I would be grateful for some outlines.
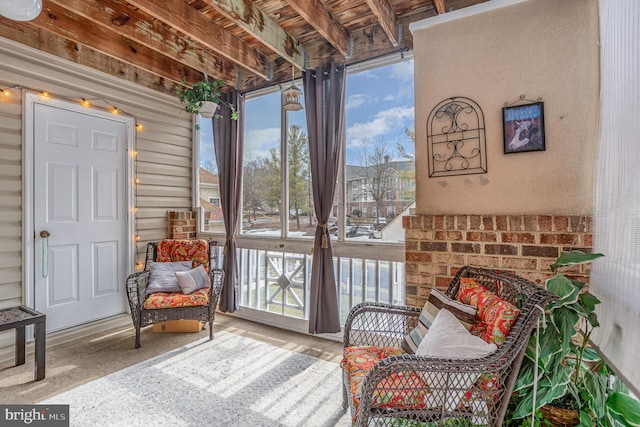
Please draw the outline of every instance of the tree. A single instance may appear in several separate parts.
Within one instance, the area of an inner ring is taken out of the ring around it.
[[[367,140],[364,141],[360,162],[362,167],[362,189],[365,194],[371,196],[375,203],[377,215],[379,216],[383,211],[385,196],[391,189],[391,177],[392,171],[389,164],[390,158],[390,154],[385,144],[383,139],[379,139],[378,141],[372,144]]]
[[[263,208],[263,196],[262,198],[263,185],[266,174],[266,168],[264,164],[264,159],[257,159],[245,163],[243,173],[243,201],[244,211],[252,211],[252,216],[256,216],[256,211]]]
[[[289,206],[295,213],[297,229],[301,230],[300,219],[300,210],[306,210],[311,217],[311,209],[309,197],[310,193],[310,181],[309,183],[310,171],[308,141],[307,137],[302,131],[300,126],[294,125],[289,127],[288,132],[288,143],[287,147],[288,165],[289,191]]]

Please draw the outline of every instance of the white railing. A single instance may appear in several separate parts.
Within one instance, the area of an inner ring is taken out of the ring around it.
[[[312,255],[262,249],[238,248],[240,305],[244,308],[286,316],[303,320],[308,318],[309,295]],[[405,304],[405,289],[404,262],[395,261],[334,256],[334,267],[336,278],[339,284],[339,301],[341,321],[343,325],[352,307],[361,302],[379,302],[391,304]]]

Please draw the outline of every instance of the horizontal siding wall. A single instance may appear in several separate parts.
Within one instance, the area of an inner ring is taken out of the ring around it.
[[[133,146],[138,151],[133,173],[139,182],[134,192],[134,205],[137,209],[134,228],[139,239],[135,245],[136,262],[143,262],[146,243],[168,237],[167,210],[192,210],[192,120],[190,115],[180,111],[180,106],[176,98],[52,56],[0,38],[0,88],[19,86],[10,90],[11,96],[2,96],[0,100],[0,308],[24,304],[25,286],[23,282],[23,223],[22,197],[23,191],[22,90],[47,91],[54,97],[77,102],[86,97],[97,108],[109,109],[109,105],[116,106],[121,114],[133,116],[142,127],[137,133]],[[13,332],[0,334],[0,348],[13,344]]]

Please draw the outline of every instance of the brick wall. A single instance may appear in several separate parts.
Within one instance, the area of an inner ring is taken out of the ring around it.
[[[197,211],[169,211],[168,214],[169,234],[169,238],[176,239],[196,239],[197,223]]]
[[[551,276],[550,267],[562,250],[578,250],[590,252],[592,247],[592,224],[590,216],[532,215],[504,216],[500,215],[413,215],[402,218],[406,236],[406,296],[408,305],[422,307],[433,286],[445,289],[461,266],[468,265],[509,271],[542,285]],[[568,271],[572,277],[588,281],[589,265],[583,265]]]

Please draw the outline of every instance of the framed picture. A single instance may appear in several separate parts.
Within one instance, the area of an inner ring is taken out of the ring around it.
[[[545,151],[545,145],[544,116],[543,102],[539,102],[530,104],[505,107],[503,108],[504,154],[523,152],[538,151]]]

